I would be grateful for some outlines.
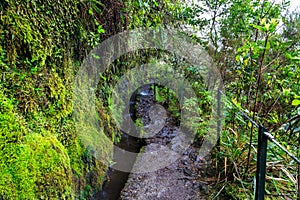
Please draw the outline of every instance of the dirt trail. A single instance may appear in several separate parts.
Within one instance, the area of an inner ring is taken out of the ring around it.
[[[126,200],[153,200],[158,199],[169,200],[191,200],[208,199],[209,189],[208,184],[210,184],[208,177],[212,177],[214,173],[213,167],[211,161],[198,157],[198,152],[199,150],[195,144],[189,147],[177,160],[170,162],[164,167],[152,172],[132,173],[129,177],[125,186],[121,192],[120,198]],[[138,157],[133,168],[135,172],[154,167],[150,165],[160,163],[159,158],[165,159],[163,155],[168,150],[167,145],[172,148],[176,146],[180,145],[180,141],[176,142],[176,137],[180,134],[173,118],[166,116],[165,125],[157,134],[150,138],[145,139],[146,145]],[[153,108],[154,103],[152,90],[148,88],[144,88],[146,95],[140,97],[137,111],[139,116],[141,116],[143,124],[146,125],[150,123],[151,108]],[[161,162],[166,162],[166,160],[161,160]]]

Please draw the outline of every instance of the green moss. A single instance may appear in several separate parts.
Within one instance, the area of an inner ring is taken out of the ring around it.
[[[5,97],[2,91],[0,91],[0,148],[3,150],[6,146],[8,144],[14,143],[20,141],[20,140],[25,133],[25,130],[22,124],[21,118],[13,111],[13,101]]]
[[[1,13],[0,34],[0,69],[1,73],[0,82],[0,180],[0,199],[62,199],[87,198],[100,188],[103,181],[111,155],[112,146],[105,145],[109,137],[113,137],[117,131],[108,114],[101,116],[100,124],[102,137],[97,140],[93,140],[93,136],[99,132],[90,132],[94,134],[80,137],[82,131],[76,131],[73,116],[73,81],[82,59],[88,50],[99,43],[99,37],[103,32],[96,16],[98,16],[96,5],[89,1],[69,0],[57,2],[53,1],[34,0],[24,1],[6,1],[5,6],[0,8]],[[95,148],[85,145],[86,141],[92,143]],[[90,8],[95,9],[94,15],[89,14]],[[91,130],[88,126],[82,130]],[[105,110],[99,107],[98,111]]]
[[[26,137],[26,144],[22,146],[24,149],[28,148],[28,151],[22,151],[20,156],[23,160],[28,162],[28,167],[34,172],[33,174],[36,179],[34,186],[36,199],[40,199],[45,198],[60,199],[71,198],[74,194],[74,187],[72,181],[72,173],[70,165],[70,160],[68,154],[66,150],[63,146],[55,137],[51,135],[47,136],[42,136],[38,134],[31,134]]]
[[[72,181],[72,173],[70,165],[70,160],[67,151],[59,141],[51,134],[47,132],[38,134],[36,133],[30,133],[24,121],[15,111],[13,104],[14,101],[10,100],[0,92],[0,108],[1,112],[0,117],[0,172],[1,176],[0,183],[0,195],[1,199],[33,199],[54,198],[58,199],[72,197],[74,188]]]
[[[50,136],[48,137],[44,137],[38,134],[30,134],[25,137],[23,144],[7,145],[4,151],[1,151],[0,155],[2,159],[0,172],[2,176],[0,183],[0,190],[1,198],[8,199],[41,199],[50,198],[52,199],[71,198],[74,193],[74,189],[71,178],[72,176],[70,165],[70,161],[67,153],[63,146],[58,141],[55,137]]]

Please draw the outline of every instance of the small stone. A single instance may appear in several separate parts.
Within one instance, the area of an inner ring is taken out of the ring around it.
[[[196,189],[200,187],[200,184],[198,183],[194,183],[193,186],[194,189]]]
[[[195,163],[197,163],[201,160],[202,160],[200,156],[198,155],[197,154],[195,161]]]

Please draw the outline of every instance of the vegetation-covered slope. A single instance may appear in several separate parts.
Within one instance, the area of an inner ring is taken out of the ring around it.
[[[277,140],[291,151],[295,155],[300,155],[300,131],[299,127],[300,117],[299,97],[300,93],[300,54],[299,37],[300,33],[299,24],[299,8],[292,12],[288,11],[289,1],[250,0],[242,1],[238,0],[220,1],[203,0],[193,6],[190,12],[192,16],[207,14],[202,18],[192,18],[191,23],[201,33],[201,41],[209,43],[209,50],[223,77],[226,97],[229,101],[226,102],[225,122],[220,139],[220,148],[216,158],[220,168],[219,184],[220,188],[220,194],[225,194],[223,198],[240,199],[253,198],[255,185],[257,137],[258,130],[250,121],[241,114],[241,110],[247,114],[258,124],[262,125],[275,136]],[[300,195],[299,180],[297,185],[297,175],[299,171],[295,162],[273,143],[269,141],[268,146],[266,189],[266,197],[275,199],[284,198],[296,199],[297,191]],[[233,105],[230,101],[235,103],[237,107]]]
[[[100,157],[95,158],[91,149],[83,145],[75,128],[73,116],[72,90],[74,79],[82,61],[91,49],[110,36],[128,27],[142,27],[145,23],[152,26],[166,20],[164,14],[170,10],[176,11],[174,4],[168,1],[143,3],[139,1],[99,1],[91,0],[83,1],[75,0],[54,1],[56,0],[45,1],[41,0],[17,1],[8,0],[0,2],[0,68],[1,72],[0,85],[1,90],[0,97],[0,159],[0,199],[54,199],[87,198],[100,189],[111,157],[111,147],[103,146]],[[119,132],[109,114],[107,103],[107,96],[97,99],[97,108],[100,118],[100,126],[104,134],[114,141],[119,136]],[[107,79],[113,79],[113,74],[106,74]],[[150,5],[156,7],[156,10],[150,9]],[[85,131],[84,127],[78,131]],[[102,91],[106,88],[98,88]],[[165,12],[155,12],[160,10]],[[145,12],[150,12],[146,16]]]
[[[66,199],[86,196],[94,190],[100,189],[109,160],[108,153],[112,149],[104,149],[103,160],[95,159],[91,153],[82,145],[75,130],[72,115],[72,91],[73,81],[81,61],[88,50],[100,40],[100,34],[104,33],[102,27],[91,13],[94,7],[97,8],[98,4],[92,2],[70,1],[45,1],[33,0],[29,1],[7,1],[1,2],[0,47],[0,65],[1,75],[0,86],[1,90],[0,113],[1,124],[0,129],[0,164],[0,199]],[[108,115],[103,107],[100,107],[102,125],[114,123],[106,119]],[[109,137],[114,132],[110,125],[104,131]]]

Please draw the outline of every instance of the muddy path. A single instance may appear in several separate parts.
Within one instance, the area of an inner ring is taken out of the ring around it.
[[[202,161],[198,161],[196,157],[192,156],[197,153],[193,147],[188,149],[186,153],[182,158],[168,166],[154,172],[142,173],[139,174],[135,173],[131,174],[126,184],[121,193],[121,199],[128,200],[138,199],[145,200],[160,199],[171,200],[190,200],[209,199],[209,193],[210,193],[208,185],[210,184],[206,177],[213,175],[213,172],[208,170],[211,166],[211,162]],[[143,151],[155,151],[158,146],[151,144]],[[143,165],[138,159],[134,167],[139,167]]]
[[[112,169],[108,175],[110,180],[104,185],[104,189],[97,199],[118,200],[116,199],[133,200],[151,200],[156,199],[189,200],[209,199],[210,190],[208,185],[212,183],[211,178],[215,173],[211,160],[208,158],[200,158],[198,155],[200,143],[195,143],[186,148],[182,155],[178,157],[169,153],[169,149],[176,148],[181,145],[180,140],[181,134],[178,128],[178,121],[170,116],[168,112],[155,103],[153,88],[146,86],[140,90],[139,98],[137,98],[135,116],[140,119],[142,124],[146,127],[150,125],[155,133],[157,133],[145,138],[137,144],[132,141],[134,139],[127,136],[123,138],[121,143],[124,149],[131,149],[131,151],[140,151],[136,159],[132,164],[132,173],[118,172]],[[166,153],[169,156],[166,158]]]

